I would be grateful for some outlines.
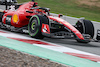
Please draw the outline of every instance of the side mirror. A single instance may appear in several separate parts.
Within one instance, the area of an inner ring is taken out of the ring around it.
[[[58,16],[59,18],[63,16],[62,14],[58,14]]]

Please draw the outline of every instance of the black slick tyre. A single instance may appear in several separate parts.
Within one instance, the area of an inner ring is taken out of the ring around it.
[[[0,12],[0,22],[2,22],[2,18],[4,14],[3,12]]]
[[[89,34],[91,37],[92,40],[94,36],[94,27],[92,22],[88,20],[83,20],[80,22],[79,20],[76,24],[77,28],[81,33],[82,34]],[[91,41],[83,40],[76,40],[79,42],[85,43],[89,43]]]

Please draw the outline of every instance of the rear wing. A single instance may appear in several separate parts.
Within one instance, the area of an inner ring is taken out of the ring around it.
[[[0,5],[5,5],[6,6],[6,10],[7,10],[7,6],[14,5],[17,3],[17,0],[0,0]]]
[[[0,4],[3,5],[9,5],[7,6],[17,3],[17,0],[0,0]]]

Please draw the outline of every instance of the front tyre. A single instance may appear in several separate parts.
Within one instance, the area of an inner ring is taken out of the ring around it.
[[[88,20],[80,20],[82,21],[78,21],[76,24],[77,28],[82,34],[86,34],[90,35],[91,39],[93,39],[94,35],[94,27],[92,22]],[[87,39],[88,40],[77,40],[77,42],[85,43],[89,43],[91,41]]]
[[[35,38],[40,39],[44,38],[41,32],[42,20],[42,16],[38,15],[33,15],[35,16],[32,16],[29,22],[28,27],[29,34],[30,36]]]

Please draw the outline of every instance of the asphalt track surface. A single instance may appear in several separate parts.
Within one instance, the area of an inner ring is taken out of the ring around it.
[[[46,38],[46,36],[43,40],[48,42],[55,43],[59,45],[72,48],[83,51],[87,52],[98,55],[100,56],[100,42],[91,42],[87,44],[83,43],[79,43],[75,41],[77,40],[67,39],[58,39]],[[75,21],[76,23],[78,19],[76,18],[75,18],[64,17],[62,18],[66,20],[73,25],[75,24]],[[100,23],[94,22],[93,21],[95,29],[95,33],[96,35],[96,30],[99,29],[100,29]],[[26,37],[30,37],[30,36],[26,34],[22,34],[20,35],[25,35]],[[0,5],[0,9],[5,9],[3,8],[5,7]],[[19,34],[21,33],[17,33],[15,34]],[[95,35],[94,38],[96,37]]]

